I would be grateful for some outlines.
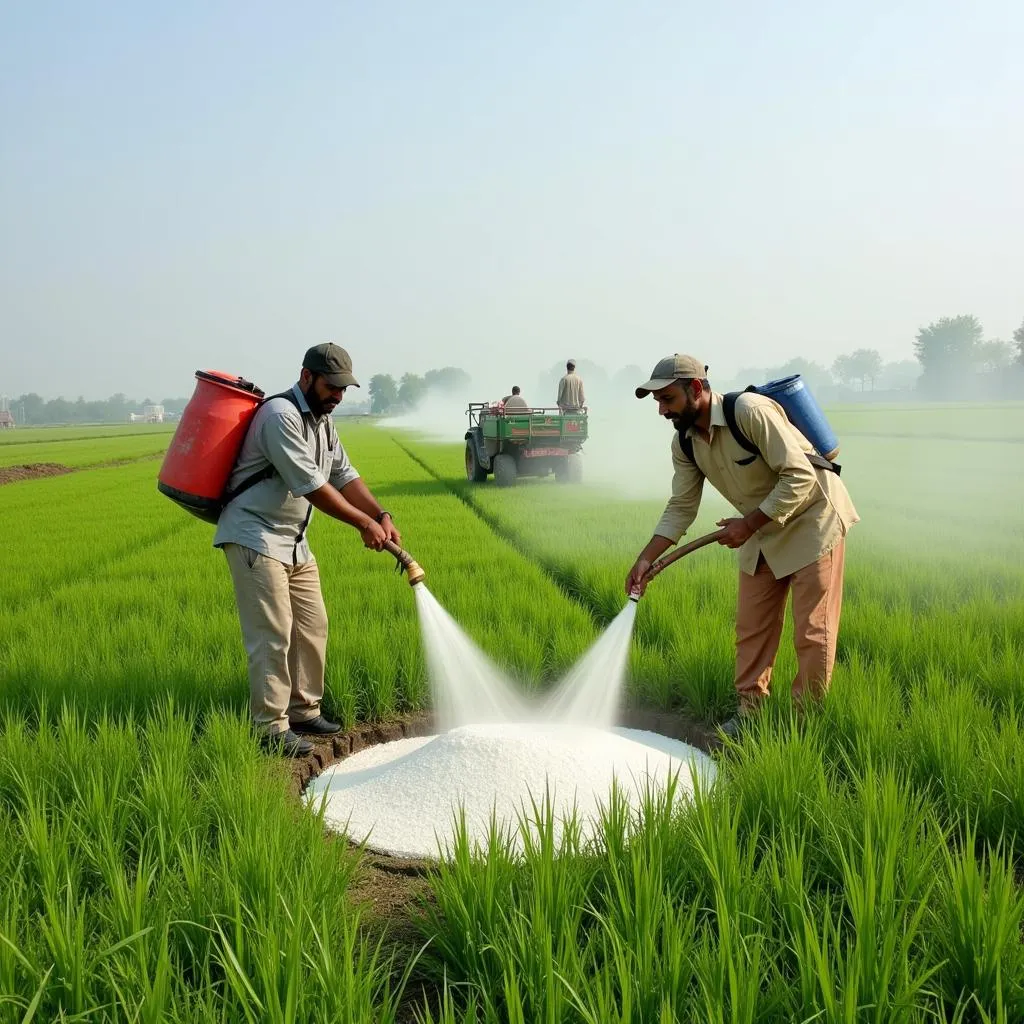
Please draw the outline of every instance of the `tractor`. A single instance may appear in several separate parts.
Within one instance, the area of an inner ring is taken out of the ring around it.
[[[582,478],[581,448],[587,437],[587,411],[563,412],[556,408],[505,409],[503,403],[470,403],[467,410],[469,428],[465,434],[465,459],[467,480],[483,483],[492,471],[498,487],[512,487],[520,476],[545,476],[552,472],[560,482],[579,483]]]

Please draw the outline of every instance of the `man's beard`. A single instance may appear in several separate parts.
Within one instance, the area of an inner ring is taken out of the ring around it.
[[[311,387],[306,395],[306,400],[313,415],[318,418],[333,411],[336,407],[336,403],[332,404],[329,409],[325,406],[325,401],[316,393],[315,388]]]
[[[695,425],[698,417],[698,410],[695,403],[689,401],[686,408],[677,414],[672,414],[667,417],[681,436],[685,436],[686,432]]]

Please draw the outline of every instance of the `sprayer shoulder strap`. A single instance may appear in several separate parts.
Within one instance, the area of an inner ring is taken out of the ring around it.
[[[751,384],[742,392],[731,392],[723,395],[723,410],[727,424],[733,437],[740,446],[753,455],[761,455],[760,449],[739,429],[736,417],[736,403],[741,394],[752,392],[758,393],[758,389]],[[839,475],[841,471],[841,467],[818,454],[813,452],[805,453],[808,460],[815,467],[833,472]]]
[[[225,505],[264,480],[270,479],[278,473],[276,469],[272,463],[248,477],[236,487],[225,494],[223,501]],[[275,398],[285,398],[299,411],[302,422],[304,440],[308,440],[308,430],[307,417],[302,411],[293,390],[289,389],[285,392],[265,398],[263,404]]]
[[[733,437],[742,448],[752,455],[761,455],[759,449],[741,431],[736,420],[735,409],[737,399],[742,392],[732,392],[723,395],[723,409],[727,425]],[[684,435],[680,434],[679,438],[681,450],[688,460],[696,464],[693,448],[692,440]],[[756,391],[756,387],[750,386],[745,391]]]
[[[736,403],[741,394],[758,391],[755,386],[749,386],[742,392],[731,392],[723,395],[723,412],[730,431],[734,439],[744,450],[753,455],[761,455],[759,448],[740,430],[736,417]]]
[[[681,433],[678,435],[680,447],[685,457],[696,466],[696,461],[694,455],[692,440]]]

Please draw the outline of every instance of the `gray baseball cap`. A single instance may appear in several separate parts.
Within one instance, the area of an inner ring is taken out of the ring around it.
[[[636,398],[641,399],[653,392],[666,387],[680,379],[705,379],[708,367],[695,357],[679,353],[661,359],[655,366],[648,381],[635,389]]]
[[[352,361],[348,352],[343,348],[333,343],[324,343],[308,349],[303,360],[303,367],[324,377],[330,387],[337,388],[360,385],[352,373]]]

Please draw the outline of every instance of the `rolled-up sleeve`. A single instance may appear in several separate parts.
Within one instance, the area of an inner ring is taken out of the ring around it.
[[[287,408],[266,417],[262,425],[259,440],[262,453],[273,465],[292,494],[298,497],[311,493],[324,485],[327,481],[311,454],[303,433],[301,417],[297,411],[291,414]]]
[[[783,413],[772,402],[739,402],[736,406],[736,418],[741,431],[755,444],[771,469],[778,474],[778,482],[759,506],[761,511],[780,526],[785,524],[805,503],[818,484],[814,469],[808,460],[795,430]]]
[[[704,481],[704,475],[696,465],[684,455],[677,438],[673,438],[672,449],[673,468],[672,495],[667,504],[665,510],[654,531],[655,535],[664,537],[675,543],[684,535],[696,517],[699,509]]]
[[[334,436],[334,458],[330,472],[329,482],[339,490],[361,476],[352,464],[335,431]]]

